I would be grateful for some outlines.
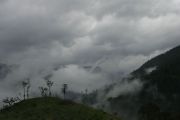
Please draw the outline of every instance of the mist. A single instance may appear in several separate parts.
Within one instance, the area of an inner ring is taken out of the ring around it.
[[[82,95],[87,89],[89,94],[98,90],[98,101],[94,106],[105,102],[110,98],[115,98],[122,95],[136,95],[145,84],[139,79],[128,80],[130,73],[137,69],[147,61],[156,56],[180,44],[180,8],[179,10],[180,2],[177,0],[141,0],[137,1],[129,0],[78,0],[30,0],[0,0],[0,87],[0,100],[7,97],[16,96],[22,98],[23,91],[22,82],[30,79],[31,88],[30,89],[30,97],[40,96],[39,86],[46,86],[45,77],[51,75],[50,80],[54,83],[51,91],[55,94],[61,95],[61,89],[63,84],[68,84],[68,90]],[[156,69],[157,65],[152,68],[150,68],[145,71],[148,75]],[[112,89],[107,92],[103,92],[107,86]]]

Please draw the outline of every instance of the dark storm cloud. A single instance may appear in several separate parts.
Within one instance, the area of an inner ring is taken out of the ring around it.
[[[49,74],[54,74],[53,79],[56,83],[60,84],[68,79],[68,82],[74,84],[73,88],[79,92],[78,86],[80,83],[83,89],[98,82],[101,83],[108,83],[109,77],[112,73],[128,73],[137,68],[147,60],[171,48],[180,44],[180,36],[179,32],[180,28],[180,2],[176,0],[96,0],[30,0],[0,0],[0,60],[6,63],[19,65],[20,66],[1,83],[1,86],[6,85],[10,87],[14,86],[28,76],[31,76],[33,82],[32,83],[36,88],[43,83],[43,76]],[[101,72],[96,74],[83,69],[83,66],[93,66],[94,69],[97,65],[101,68]],[[58,66],[65,65],[66,67],[56,71],[53,70],[54,66]],[[77,74],[83,74],[81,77],[77,75],[68,76],[74,69]],[[103,85],[98,84],[93,87],[95,89]],[[89,81],[82,81],[87,77]],[[57,79],[61,76],[61,80]]]
[[[74,39],[83,35],[86,34],[84,30],[83,25],[84,16],[82,15],[78,15],[76,16],[77,13],[72,11],[77,8],[78,9],[79,4],[75,4],[73,9],[73,7],[69,2],[65,2],[61,1],[62,2],[55,1],[49,2],[51,3],[50,5],[48,1],[43,2],[41,1],[23,1],[19,0],[15,1],[10,0],[5,2],[1,5],[0,11],[0,15],[1,19],[0,22],[1,26],[0,29],[1,41],[0,39],[1,51],[2,51],[1,56],[5,51],[7,55],[9,50],[9,52],[17,52],[26,50],[30,47],[48,47],[53,41],[57,41],[66,46],[73,43]],[[69,5],[70,5],[72,6],[71,10],[65,7]],[[60,8],[53,8],[54,6],[58,7],[57,5],[58,3]]]
[[[118,0],[120,1],[114,0],[110,0],[112,1],[106,0],[99,0],[95,3],[94,8],[96,10],[92,11],[97,14],[95,15],[98,17],[103,17],[105,15],[113,15],[111,14],[122,17],[128,17],[135,18],[140,17],[146,15],[150,15],[151,11],[152,13],[151,9],[153,6],[154,5],[155,5],[153,0],[152,1],[146,0]],[[155,3],[157,3],[156,1]]]
[[[89,12],[91,13],[95,13],[93,14],[97,16],[95,17],[101,18],[107,15],[111,15],[133,19],[141,18],[145,16],[152,17],[156,17],[169,14],[170,13],[179,13],[179,7],[178,9],[179,1],[175,0],[171,1],[171,2],[167,0],[129,0],[110,0],[112,1],[106,0],[98,0],[94,3],[93,10]]]
[[[178,1],[164,2],[162,0],[156,1],[143,0],[139,1],[129,0],[119,0],[121,1],[114,0],[110,1],[104,0],[93,1],[91,2],[79,0],[75,1],[52,0],[51,2],[46,0],[44,1],[28,1],[19,0],[15,1],[10,0],[6,1],[2,1],[0,12],[1,19],[0,24],[1,24],[0,31],[1,38],[0,42],[1,48],[1,56],[5,51],[6,56],[17,52],[25,51],[32,47],[36,49],[40,49],[45,47],[49,48],[55,40],[66,47],[70,47],[76,43],[78,43],[78,39],[89,38],[92,44],[92,46],[97,45],[97,49],[95,50],[105,52],[103,51],[110,48],[113,53],[118,52],[123,52],[120,54],[131,54],[131,52],[138,51],[135,53],[140,54],[144,51],[148,54],[152,52],[160,46],[164,47],[163,44],[167,44],[164,49],[168,48],[168,44],[172,44],[170,47],[174,46],[178,41],[178,37],[179,24],[178,20],[179,14],[178,8],[172,6],[178,4]],[[104,17],[100,20],[96,18],[97,14]],[[149,48],[145,47],[148,51],[144,50],[142,46],[150,45]],[[130,19],[125,18],[129,15]],[[168,42],[170,38],[172,43]],[[149,16],[154,15],[154,18]],[[104,45],[104,50],[101,49]],[[140,19],[136,19],[137,16]],[[99,50],[98,47],[101,47]]]

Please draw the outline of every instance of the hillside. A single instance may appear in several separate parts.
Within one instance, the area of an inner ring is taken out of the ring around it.
[[[1,110],[0,115],[0,120],[121,120],[100,110],[96,110],[92,108],[79,104],[69,101],[65,101],[58,98],[33,98],[35,99],[31,99],[14,104],[13,106],[5,109]]]
[[[154,58],[147,62],[139,68],[139,69],[132,73],[135,77],[141,78],[141,80],[152,83],[153,84],[157,84],[158,89],[159,87],[160,92],[172,94],[172,93],[175,94],[180,92],[180,89],[178,89],[180,86],[180,50],[180,46],[177,47],[169,51]],[[153,68],[153,67],[155,68],[152,72],[148,73],[147,74],[147,70]],[[167,88],[168,86],[168,90]]]
[[[176,111],[180,111],[180,106],[179,102],[180,98],[180,46],[178,46],[167,52],[163,54],[158,56],[147,62],[137,70],[133,73],[134,76],[141,79],[145,84],[143,89],[141,93],[140,94],[142,99],[149,99],[149,101],[157,103],[160,106],[166,110]],[[155,69],[148,73],[147,74],[147,70],[152,68],[154,67]]]
[[[179,115],[180,111],[180,102],[179,104],[180,98],[180,46],[179,46],[170,50],[165,53],[158,56],[150,60],[145,63],[138,69],[131,73],[132,77],[128,79],[130,81],[136,79],[140,79],[143,84],[141,91],[135,94],[131,95],[121,95],[117,97],[110,100],[111,108],[112,110],[117,111],[121,111],[120,114],[124,113],[128,115],[125,116],[133,116],[131,115],[137,116],[137,114],[140,110],[142,114],[143,113],[149,109],[151,109],[145,105],[157,106],[154,108],[160,111],[161,116],[165,117],[167,120],[172,120],[172,117],[169,119],[166,117],[169,115],[174,117],[174,113]],[[161,120],[157,114],[157,113],[154,114],[156,115],[151,115],[149,116],[154,116],[157,117],[152,119],[154,119]],[[151,120],[151,118],[147,118],[147,120]]]

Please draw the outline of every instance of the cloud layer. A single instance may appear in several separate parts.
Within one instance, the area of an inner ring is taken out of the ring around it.
[[[100,87],[109,80],[115,79],[117,80],[122,74],[126,74],[137,68],[147,60],[159,54],[168,49],[180,44],[180,33],[180,15],[179,0],[112,0],[75,0],[42,0],[0,0],[0,61],[11,64],[20,66],[4,80],[0,84],[8,86],[10,86],[1,88],[5,91],[10,88],[14,91],[16,83],[29,76],[35,81],[33,84],[41,82],[43,75],[50,74],[50,73],[54,74],[53,79],[58,84],[62,83],[66,81],[70,82],[74,85],[73,89],[79,91],[78,86],[80,85],[83,89],[91,85],[93,89]],[[94,73],[83,69],[83,66],[97,66],[101,68],[100,73]],[[67,66],[54,72],[55,67],[62,68],[59,66]],[[115,73],[120,75],[114,75]]]

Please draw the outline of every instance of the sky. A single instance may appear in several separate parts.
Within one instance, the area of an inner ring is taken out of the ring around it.
[[[167,50],[179,45],[180,43],[180,33],[180,1],[178,0],[0,0],[0,62],[13,66],[11,71],[6,78],[0,80],[0,98],[14,94],[18,95],[21,90],[21,86],[20,83],[28,77],[31,79],[32,92],[38,91],[38,86],[45,85],[43,78],[47,75],[52,74],[51,80],[54,82],[53,90],[57,92],[61,90],[61,84],[68,83],[70,89],[78,92],[83,91],[87,88],[91,90],[97,89],[108,84],[114,80],[120,80],[122,76],[126,75],[139,67],[145,62],[151,58],[162,53]]]

